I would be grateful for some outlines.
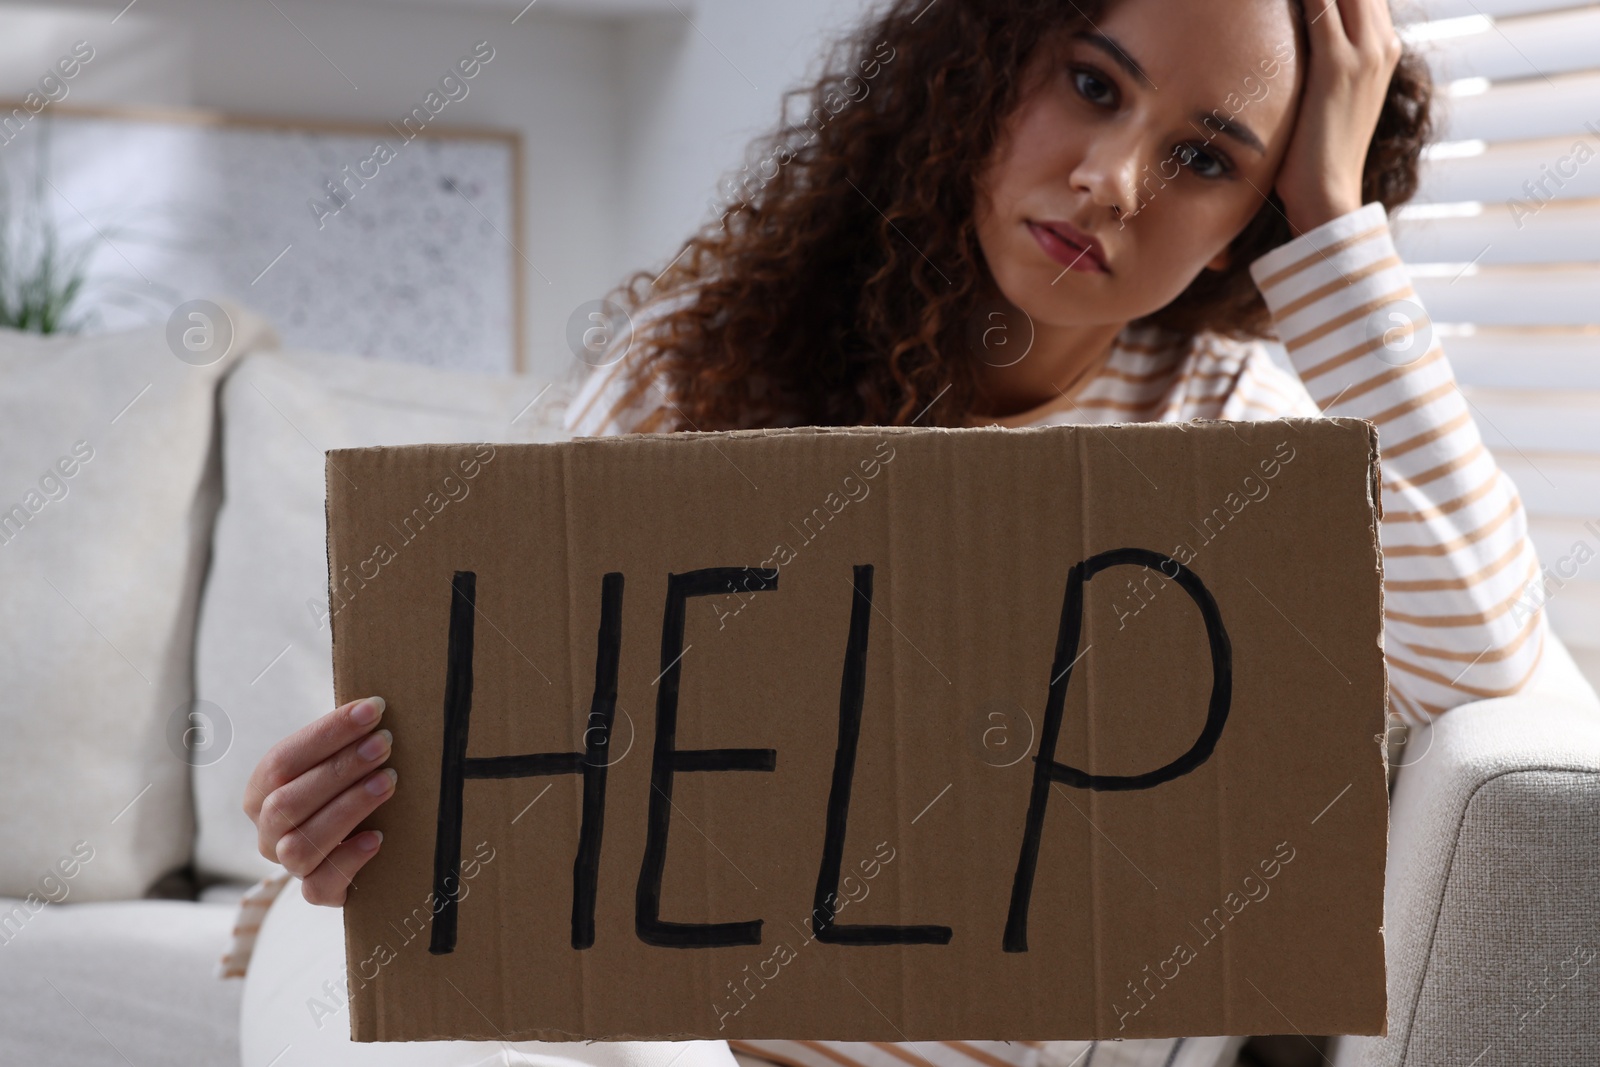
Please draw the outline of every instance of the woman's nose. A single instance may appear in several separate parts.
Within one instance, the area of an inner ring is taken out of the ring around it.
[[[1092,139],[1074,173],[1074,185],[1089,194],[1096,206],[1105,209],[1108,215],[1125,217],[1139,210],[1139,176],[1143,166],[1143,149],[1136,131],[1127,129],[1119,131],[1107,130]]]

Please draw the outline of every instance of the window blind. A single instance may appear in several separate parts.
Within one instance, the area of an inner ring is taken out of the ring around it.
[[[1523,498],[1543,570],[1543,590],[1529,590],[1544,603],[1550,622],[1593,682],[1600,686],[1600,4],[1553,0],[1406,0],[1394,10],[1403,37],[1427,57],[1437,83],[1438,131],[1426,154],[1419,196],[1392,217],[1397,244],[1486,441]]]

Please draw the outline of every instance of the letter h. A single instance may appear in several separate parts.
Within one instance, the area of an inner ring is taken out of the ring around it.
[[[453,575],[448,635],[444,709],[444,733],[433,881],[436,908],[429,950],[433,954],[451,954],[456,944],[464,784],[467,779],[500,779],[571,774],[583,775],[583,803],[579,845],[573,868],[574,895],[571,922],[571,942],[574,950],[592,947],[606,784],[608,747],[616,710],[624,575],[614,572],[603,575],[594,690],[583,751],[468,758],[467,753],[472,700],[476,573],[462,570]]]

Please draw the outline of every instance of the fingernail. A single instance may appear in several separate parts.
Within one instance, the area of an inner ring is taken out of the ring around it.
[[[376,796],[383,795],[392,789],[397,781],[397,771],[392,768],[386,768],[367,779],[366,788],[369,793]]]
[[[358,754],[363,760],[370,761],[378,759],[390,750],[392,742],[392,734],[390,730],[384,729],[373,734],[363,741],[357,750]]]
[[[373,830],[362,834],[357,842],[357,846],[360,850],[368,852],[375,851],[382,840],[383,836],[381,831]]]
[[[355,705],[349,713],[351,721],[358,725],[368,725],[376,721],[385,709],[386,703],[382,697],[376,696],[364,699]]]

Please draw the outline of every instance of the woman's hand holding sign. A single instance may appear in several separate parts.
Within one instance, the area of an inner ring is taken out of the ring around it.
[[[312,905],[343,906],[353,876],[376,854],[382,834],[372,829],[350,836],[353,830],[394,793],[397,773],[384,765],[392,751],[392,735],[388,729],[375,730],[386,705],[382,697],[369,697],[340,707],[277,743],[255,768],[246,790],[243,809],[258,829],[258,851],[302,879],[302,894]]]

